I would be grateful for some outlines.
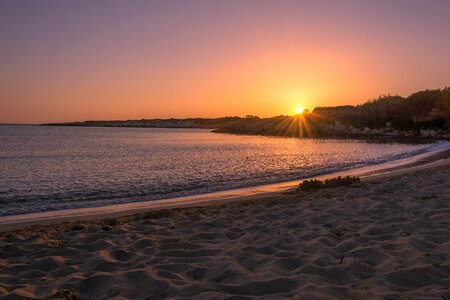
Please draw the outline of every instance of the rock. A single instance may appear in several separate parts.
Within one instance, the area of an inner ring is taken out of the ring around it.
[[[373,134],[380,135],[384,133],[384,131],[380,129],[373,129],[372,132]]]

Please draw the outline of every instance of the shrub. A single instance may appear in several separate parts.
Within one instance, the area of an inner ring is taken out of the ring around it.
[[[358,177],[354,177],[348,176],[344,177],[338,176],[339,177],[328,179],[322,181],[315,179],[310,180],[306,180],[300,183],[298,189],[296,190],[305,191],[317,190],[320,189],[329,188],[352,185],[360,182],[360,178]]]
[[[413,120],[409,118],[397,118],[391,121],[391,125],[394,129],[401,130],[415,130],[416,128],[416,126]]]

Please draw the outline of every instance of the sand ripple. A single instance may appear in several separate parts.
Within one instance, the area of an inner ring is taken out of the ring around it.
[[[242,299],[259,298],[269,299],[291,297],[312,299],[409,298],[450,299],[450,169],[444,168],[433,172],[423,172],[381,182],[363,183],[359,186],[290,194],[236,204],[155,212],[115,219],[24,230],[0,234],[0,297],[7,299],[12,298],[115,299],[176,298],[217,299],[235,297]]]

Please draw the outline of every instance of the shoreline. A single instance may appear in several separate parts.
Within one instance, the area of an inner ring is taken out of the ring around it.
[[[219,134],[237,135],[244,136],[257,136],[268,137],[291,138],[313,139],[326,140],[351,140],[364,141],[370,143],[395,143],[416,144],[431,143],[439,141],[450,141],[450,137],[446,136],[437,136],[433,137],[429,136],[413,135],[404,135],[400,134],[396,135],[366,134],[325,134],[314,136],[305,136],[301,137],[284,135],[270,134],[253,133],[245,132],[223,131],[219,129],[212,129],[211,132]]]
[[[228,131],[223,131],[216,127],[202,127],[200,126],[196,127],[146,126],[124,126],[102,125],[77,125],[61,123],[51,124],[42,124],[38,123],[36,124],[0,124],[0,126],[32,126],[41,127],[90,128],[118,128],[122,129],[126,128],[133,129],[173,129],[178,130],[182,129],[189,130],[207,130],[213,133],[219,134],[243,136],[257,136],[279,138],[299,138],[325,140],[351,140],[362,141],[370,143],[393,143],[418,144],[431,143],[439,141],[450,141],[450,136],[432,136],[410,135],[382,135],[358,134],[329,134],[317,136],[303,137],[270,134],[244,133]]]
[[[300,182],[310,179],[317,179],[321,180],[339,176],[358,176],[363,181],[374,181],[435,167],[450,164],[450,151],[449,147],[379,164],[366,166],[312,177],[272,184],[261,185],[253,187],[229,190],[168,199],[145,201],[94,207],[48,211],[33,213],[4,216],[0,217],[0,232],[19,230],[29,226],[58,224],[64,222],[85,221],[127,216],[142,213],[169,209],[204,206],[221,205],[248,200],[255,200],[269,196],[275,196],[292,191],[297,187]]]
[[[449,282],[450,274],[449,232],[450,224],[450,149],[394,163],[382,168],[365,170],[362,182],[355,185],[307,191],[275,192],[226,200],[169,209],[141,210],[131,215],[104,217],[92,216],[91,220],[55,223],[39,222],[34,226],[7,232],[0,232],[0,297],[7,299],[25,298],[34,299],[224,299],[236,298],[257,299],[305,298],[310,299],[373,299],[448,298],[450,294]]]

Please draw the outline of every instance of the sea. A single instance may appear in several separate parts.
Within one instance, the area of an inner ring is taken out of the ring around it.
[[[210,130],[194,129],[81,127],[10,125],[0,125],[0,216],[55,210],[100,206],[141,201],[149,201],[235,189],[293,180],[399,159],[428,151],[440,146],[436,143],[430,144],[377,143],[354,140],[310,139],[235,135],[214,133]]]

